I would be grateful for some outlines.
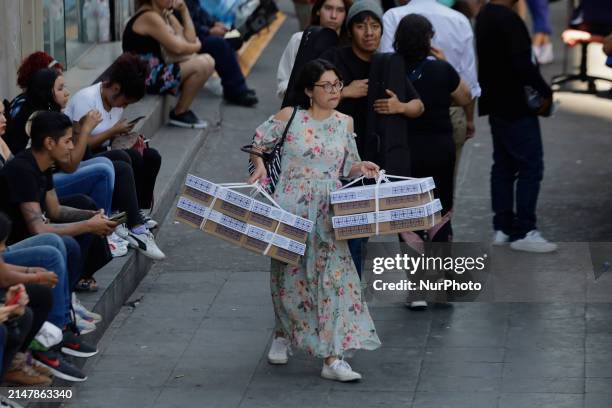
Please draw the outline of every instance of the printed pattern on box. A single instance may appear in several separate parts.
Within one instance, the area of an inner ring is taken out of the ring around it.
[[[432,177],[425,178],[386,182],[378,185],[378,210],[387,210],[420,206],[432,201],[434,197],[432,193],[435,185]],[[342,189],[335,191],[330,194],[331,202],[335,215],[338,216],[370,212],[374,212],[377,210],[376,203],[376,185],[365,185]]]
[[[442,207],[440,201],[437,199],[432,202],[418,207],[407,208],[392,210],[349,215],[332,217],[332,222],[336,239],[341,240],[372,236],[377,234],[376,223],[378,219],[378,234],[381,235],[401,232],[422,230],[430,228],[437,224],[441,219],[441,211]]]
[[[312,231],[314,225],[312,221],[297,216],[272,205],[267,204],[227,187],[218,185],[193,175],[188,174],[183,195],[212,208],[218,212],[225,214],[231,217],[282,235],[305,244],[308,234]]]
[[[236,219],[226,214],[221,213],[212,208],[206,207],[200,203],[189,198],[182,196],[178,200],[176,218],[180,221],[200,229],[227,241],[251,250],[294,265],[298,263],[301,256],[305,253],[306,245],[281,235]]]

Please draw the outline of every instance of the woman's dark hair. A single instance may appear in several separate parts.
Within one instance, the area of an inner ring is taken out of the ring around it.
[[[318,13],[323,8],[323,4],[328,0],[316,0],[312,7],[310,14],[310,25],[321,25],[321,17]],[[340,33],[338,36],[342,44],[349,41],[345,22],[348,15],[348,11],[353,4],[353,0],[342,0],[346,12],[344,16],[345,20],[342,22],[342,26],[340,29]]]
[[[333,71],[341,81],[342,78],[336,67],[329,61],[322,59],[315,59],[305,64],[301,70],[297,81],[295,90],[296,95],[299,95],[298,100],[298,105],[305,109],[310,108],[310,102],[308,97],[304,91],[305,89],[312,90],[315,84],[326,71]]]
[[[34,113],[34,115],[31,120],[30,138],[32,150],[39,151],[43,148],[44,141],[47,137],[51,137],[56,142],[65,135],[68,128],[72,128],[72,122],[68,116],[60,112],[50,111],[39,111]]]
[[[11,231],[12,224],[10,219],[9,219],[7,215],[2,212],[0,212],[0,242],[2,242],[6,240],[9,236]]]
[[[61,75],[54,69],[49,69],[45,68],[38,71],[33,74],[28,82],[28,85],[26,93],[26,104],[30,112],[38,110],[49,110],[59,112],[61,111],[61,107],[55,102],[53,91],[56,79]]]
[[[130,99],[138,101],[144,97],[146,90],[145,84],[149,71],[148,64],[135,54],[128,53],[124,53],[116,59],[114,63],[109,68],[104,78],[104,86],[109,87],[113,84],[118,84],[121,89],[120,94]]]
[[[403,56],[407,63],[412,63],[423,60],[431,53],[431,40],[434,35],[433,27],[429,20],[425,17],[417,14],[410,14],[402,18],[396,30],[394,42],[394,48],[396,52]]]
[[[311,13],[310,21],[310,25],[320,25],[320,15],[318,14],[327,0],[316,0],[312,6]],[[347,15],[349,10],[353,3],[353,0],[342,0],[345,7],[346,13]],[[346,14],[345,17],[346,19]]]

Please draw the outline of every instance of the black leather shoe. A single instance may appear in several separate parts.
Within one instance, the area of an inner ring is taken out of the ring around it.
[[[250,107],[258,103],[258,98],[253,94],[246,92],[237,96],[231,95],[224,95],[224,98],[227,103],[240,106]]]

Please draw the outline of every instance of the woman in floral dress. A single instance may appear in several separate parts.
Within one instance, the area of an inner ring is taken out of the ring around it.
[[[342,359],[356,349],[374,350],[381,345],[366,304],[362,297],[360,282],[346,242],[334,240],[329,203],[329,193],[341,187],[339,177],[376,176],[379,169],[375,163],[360,161],[354,138],[352,118],[334,110],[339,102],[342,83],[333,65],[324,60],[316,60],[304,65],[298,84],[308,98],[297,111],[288,130],[282,153],[282,170],[273,198],[287,211],[314,221],[314,229],[309,235],[305,254],[297,267],[273,260],[271,268],[271,288],[276,320],[276,332],[268,357],[271,364],[286,364],[289,345],[293,345],[317,357],[325,359],[321,376],[328,379],[343,381],[353,381],[362,378]],[[255,148],[268,152],[280,139],[295,108],[289,107],[282,110],[257,128],[254,142]],[[262,159],[255,157],[256,169],[249,182],[260,180],[264,183],[267,176]]]

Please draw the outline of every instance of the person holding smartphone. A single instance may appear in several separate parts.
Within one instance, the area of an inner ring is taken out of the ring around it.
[[[127,228],[117,228],[116,234],[146,256],[155,260],[165,259],[165,254],[158,248],[151,230],[159,224],[145,212],[153,207],[153,194],[162,159],[158,151],[151,147],[108,150],[112,142],[120,138],[127,138],[137,122],[122,117],[125,108],[143,98],[146,90],[145,84],[148,73],[148,66],[136,55],[124,53],[110,66],[103,81],[78,91],[68,101],[64,112],[76,125],[92,111],[100,113],[101,119],[86,136],[85,142],[91,151],[98,154],[127,156],[133,175],[133,184],[127,179],[116,178],[116,182],[123,185],[115,188],[127,193],[121,197],[115,196],[123,205],[119,206],[113,205],[114,209],[125,210],[128,214]],[[144,140],[139,136],[133,138],[138,144],[144,144]],[[134,188],[136,195],[135,200],[132,196]]]

